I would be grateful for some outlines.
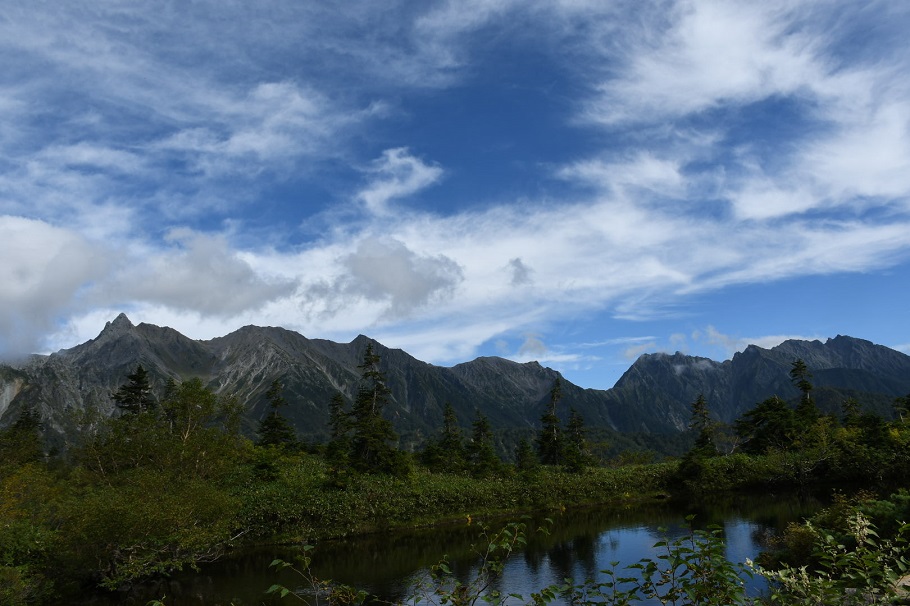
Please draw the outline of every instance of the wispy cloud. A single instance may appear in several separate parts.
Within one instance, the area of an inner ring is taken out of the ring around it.
[[[374,176],[368,186],[356,195],[371,213],[383,215],[389,212],[388,205],[390,201],[411,195],[437,182],[443,174],[441,167],[429,165],[413,155],[405,148],[384,150],[381,157],[372,164],[367,172]]]
[[[691,337],[694,342],[700,342],[719,348],[729,359],[735,352],[740,352],[750,345],[755,345],[762,348],[769,349],[775,347],[788,340],[811,340],[818,339],[818,336],[793,335],[768,335],[748,337],[733,336],[722,333],[709,324],[705,329],[693,331]]]

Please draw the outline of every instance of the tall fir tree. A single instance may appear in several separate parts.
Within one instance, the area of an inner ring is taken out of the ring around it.
[[[900,423],[903,424],[910,410],[910,394],[906,395],[906,396],[895,398],[893,405],[894,412],[897,416]]]
[[[536,470],[539,466],[539,462],[529,439],[524,437],[519,440],[515,450],[515,462],[514,464],[516,471],[527,474]]]
[[[402,458],[396,447],[398,436],[394,431],[391,422],[382,415],[383,408],[388,404],[391,392],[387,386],[384,374],[379,370],[380,356],[373,351],[373,343],[369,343],[365,351],[363,361],[358,367],[361,371],[361,383],[351,411],[351,419],[352,437],[349,463],[354,470],[369,473],[400,473]]]
[[[798,358],[792,364],[790,373],[791,380],[801,393],[801,398],[795,410],[795,417],[797,425],[797,431],[794,439],[799,443],[805,441],[822,416],[811,394],[813,386],[809,379],[813,377],[804,361]]]
[[[156,407],[156,402],[153,395],[147,371],[140,363],[134,372],[127,376],[127,382],[119,387],[111,396],[118,408],[126,412],[136,414],[149,411]]]
[[[294,447],[297,443],[297,437],[296,432],[290,423],[280,412],[280,408],[288,404],[282,394],[283,386],[279,380],[275,378],[266,394],[270,409],[269,413],[261,421],[257,432],[259,436],[258,445],[263,446]]]
[[[585,424],[583,419],[576,409],[571,407],[565,433],[563,460],[565,466],[569,471],[578,473],[593,463],[593,457],[587,440]]]
[[[696,456],[705,457],[712,457],[717,455],[717,451],[714,440],[716,427],[715,423],[711,420],[709,410],[708,404],[703,394],[699,394],[695,401],[691,404],[691,419],[689,425],[689,429],[696,432],[696,437],[694,445],[693,452]]]
[[[339,392],[335,392],[330,401],[329,414],[329,441],[326,447],[326,458],[329,464],[339,467],[346,467],[350,450],[351,413],[345,410],[344,396]]]
[[[752,454],[764,454],[770,450],[791,450],[798,431],[798,424],[793,410],[788,407],[787,403],[777,396],[772,396],[745,413],[735,422],[735,430],[737,435],[744,440],[742,451]]]
[[[464,441],[454,408],[447,401],[443,411],[443,425],[438,437],[429,441],[422,454],[423,463],[432,471],[438,472],[455,473],[465,470],[465,452]]]
[[[472,435],[467,449],[468,461],[471,473],[476,477],[486,477],[499,471],[501,462],[496,454],[493,442],[493,433],[488,418],[477,409],[475,419],[472,424]]]
[[[7,465],[14,466],[40,460],[44,455],[44,442],[42,434],[43,425],[40,414],[34,407],[28,406],[21,410],[17,419],[9,426],[0,430],[0,477],[2,477],[2,466]]]
[[[545,412],[541,418],[541,428],[537,441],[537,449],[540,462],[546,465],[561,465],[564,445],[562,431],[557,411],[557,407],[562,395],[560,378],[557,376],[551,389],[549,403]]]

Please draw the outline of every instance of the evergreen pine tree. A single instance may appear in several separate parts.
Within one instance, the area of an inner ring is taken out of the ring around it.
[[[592,463],[593,459],[587,442],[585,425],[583,419],[573,407],[570,411],[569,419],[567,424],[563,457],[564,464],[569,471],[575,472],[579,472]]]
[[[477,410],[475,419],[472,425],[472,436],[467,451],[468,458],[471,474],[477,477],[485,477],[496,473],[499,469],[501,462],[495,453],[492,429],[486,416]]]
[[[151,389],[147,371],[139,363],[135,372],[127,375],[128,382],[120,386],[111,396],[117,406],[123,411],[136,414],[152,410],[156,405]]]
[[[842,404],[842,425],[845,427],[856,427],[860,418],[860,411],[859,402],[853,397],[848,397]]]
[[[288,405],[282,394],[283,386],[279,380],[275,378],[266,394],[271,411],[260,422],[258,430],[259,439],[258,444],[262,446],[269,446],[290,447],[297,444],[297,438],[295,430],[288,420],[280,412],[280,407]]]
[[[691,408],[692,412],[689,429],[697,432],[693,453],[700,457],[712,457],[717,455],[717,451],[714,440],[716,425],[711,421],[707,402],[703,394],[699,394],[696,400],[692,403]]]
[[[910,394],[906,395],[906,396],[895,398],[893,405],[894,412],[897,416],[900,423],[904,423],[905,417],[910,411]]]
[[[537,449],[540,462],[547,465],[558,465],[562,463],[563,439],[559,418],[557,414],[557,405],[561,398],[561,379],[557,376],[551,389],[549,405],[541,418],[541,429],[537,441]]]
[[[515,454],[515,467],[516,471],[524,473],[532,472],[539,467],[539,462],[531,444],[527,438],[521,438],[516,447]]]
[[[349,432],[351,428],[351,413],[345,410],[344,396],[339,392],[335,392],[330,401],[329,418],[329,428],[330,434],[329,441],[326,447],[326,459],[332,465],[340,467],[346,466],[350,447],[350,441]]]
[[[353,435],[351,441],[350,466],[357,471],[372,473],[398,473],[403,471],[401,467],[403,460],[395,447],[398,439],[390,421],[382,416],[382,410],[389,400],[390,390],[386,384],[384,375],[379,369],[380,357],[374,353],[372,342],[367,346],[362,364],[358,366],[362,372],[361,383],[351,413],[351,424]]]
[[[443,426],[438,438],[429,441],[422,454],[423,463],[432,471],[439,472],[456,473],[462,471],[465,466],[465,450],[463,436],[454,409],[451,404],[446,402],[443,413]]]
[[[794,444],[797,448],[805,446],[812,441],[811,434],[816,427],[821,417],[821,413],[811,395],[813,386],[809,380],[812,376],[805,363],[802,359],[797,359],[792,364],[790,375],[792,381],[802,394],[795,411],[796,430],[794,434]]]
[[[752,454],[764,454],[770,450],[788,450],[792,448],[797,431],[797,422],[794,413],[779,396],[772,396],[745,413],[735,424],[735,430],[737,435],[745,440],[742,447],[743,451]]]

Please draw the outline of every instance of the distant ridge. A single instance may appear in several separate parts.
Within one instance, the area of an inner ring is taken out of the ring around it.
[[[73,412],[93,407],[105,415],[116,414],[109,394],[125,381],[125,376],[142,363],[159,389],[169,379],[199,377],[216,392],[232,394],[247,406],[247,427],[250,431],[267,410],[264,393],[274,378],[282,380],[289,405],[283,412],[305,438],[320,439],[326,432],[329,399],[339,391],[350,401],[358,384],[360,361],[370,339],[362,334],[348,344],[309,338],[284,328],[248,326],[209,341],[191,340],[173,329],[142,323],[135,325],[121,313],[92,340],[47,356],[34,356],[18,367],[0,366],[0,427],[11,423],[26,405],[38,408],[50,433],[62,439],[73,430]],[[794,359],[802,357],[812,372],[819,405],[835,412],[848,396],[887,415],[894,397],[910,394],[910,356],[861,339],[839,335],[825,342],[790,340],[768,350],[752,345],[725,362],[676,353],[643,354],[610,390],[585,389],[563,380],[563,409],[576,408],[588,425],[620,432],[667,433],[683,431],[688,425],[691,401],[703,393],[715,417],[730,423],[761,400],[775,394],[790,400],[799,395],[787,376]],[[557,372],[533,362],[523,364],[496,357],[483,357],[448,368],[427,364],[400,350],[374,343],[392,391],[392,402],[386,411],[408,448],[417,446],[440,426],[445,402],[452,403],[462,424],[468,426],[479,409],[498,430],[526,430],[537,426]]]

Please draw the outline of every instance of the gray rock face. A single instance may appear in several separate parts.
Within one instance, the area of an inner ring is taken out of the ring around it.
[[[146,324],[133,325],[122,313],[93,340],[48,356],[35,356],[19,367],[0,366],[0,427],[11,423],[25,406],[37,407],[49,432],[61,439],[73,430],[79,412],[92,409],[103,415],[118,414],[109,396],[140,363],[148,370],[153,386],[161,391],[168,379],[183,380],[196,376],[218,393],[233,395],[246,406],[247,429],[251,431],[268,410],[264,394],[274,379],[281,379],[289,406],[282,411],[306,439],[325,437],[330,399],[338,391],[350,402],[357,390],[363,353],[370,339],[362,335],[347,344],[305,337],[282,328],[247,326],[223,337],[205,341],[190,340],[173,329]],[[826,342],[788,341],[770,350],[752,346],[725,362],[677,354],[645,354],[636,361],[611,390],[584,389],[563,380],[561,410],[577,409],[589,426],[625,432],[665,433],[685,430],[689,421],[691,403],[703,393],[715,417],[730,423],[761,400],[775,394],[790,400],[798,395],[787,374],[794,359],[801,357],[811,369],[819,403],[836,408],[848,396],[885,408],[895,396],[910,394],[910,356],[855,338],[839,336]],[[400,434],[405,447],[417,445],[440,428],[444,404],[451,403],[463,425],[468,426],[478,409],[499,429],[536,428],[558,373],[535,362],[522,364],[495,357],[483,357],[447,369],[422,362],[403,351],[375,345],[392,393],[392,402],[386,412]]]
[[[864,340],[845,336],[838,336],[825,342],[789,340],[769,350],[751,345],[728,361],[721,362],[680,354],[646,354],[641,356],[610,391],[624,408],[628,407],[630,418],[641,429],[660,432],[685,429],[689,420],[689,405],[703,393],[713,414],[719,420],[730,423],[761,401],[773,395],[794,401],[800,395],[788,377],[793,361],[801,357],[813,374],[814,395],[824,412],[838,412],[843,401],[850,397],[887,416],[892,398],[910,393],[910,356]]]

